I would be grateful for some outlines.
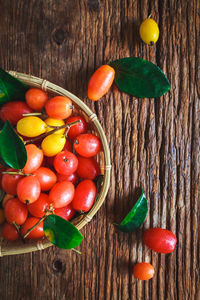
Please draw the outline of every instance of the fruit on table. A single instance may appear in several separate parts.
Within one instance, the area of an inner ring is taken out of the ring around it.
[[[70,204],[64,207],[60,208],[56,208],[54,212],[55,214],[56,215],[57,215],[68,221],[69,220],[73,217],[74,217],[75,213],[76,213],[71,204],[70,202]]]
[[[6,122],[6,120],[9,120],[12,125],[16,125],[19,120],[23,117],[22,114],[28,113],[32,113],[33,111],[25,102],[21,101],[12,101],[14,102],[9,102],[1,106],[0,111],[0,119],[4,122]]]
[[[59,119],[47,118],[45,121],[46,124],[52,126],[61,126],[65,125],[65,122],[63,120]],[[65,128],[58,130],[52,134],[64,134],[65,130]],[[53,130],[55,128],[47,127],[46,132],[49,132]]]
[[[82,134],[76,137],[75,141],[74,139],[74,145],[73,143],[74,148],[78,154],[84,157],[90,157],[94,156],[100,151],[102,146],[101,143],[100,139],[95,135],[94,134],[86,133],[87,134]]]
[[[29,239],[38,239],[44,236],[43,225],[43,220],[41,223],[36,226],[36,228],[35,228],[28,234],[26,238]],[[21,230],[21,234],[24,235],[26,234],[28,230],[34,226],[40,219],[35,217],[31,217],[27,218],[26,222],[22,225]]]
[[[41,165],[43,161],[43,151],[40,149],[34,144],[29,144],[25,146],[27,153],[27,161],[23,170],[24,173],[26,174],[31,173],[38,169]]]
[[[100,169],[99,165],[96,160],[96,159],[92,157],[90,158],[83,157],[79,155],[78,156],[78,165],[77,172],[78,176],[84,179],[89,179],[93,180],[98,176],[100,175]]]
[[[6,204],[4,209],[5,217],[8,223],[13,223],[14,221],[17,225],[21,225],[25,222],[28,215],[28,211],[26,205],[24,204],[16,198],[11,198],[13,199],[9,199]]]
[[[7,223],[4,223],[3,227],[2,228],[1,233],[2,237],[6,239],[7,240],[13,241],[19,239],[19,235],[16,228],[11,224]]]
[[[54,204],[52,205],[56,208],[60,208],[66,206],[70,203],[71,203],[74,197],[75,190],[74,186],[71,182],[63,181],[61,182],[57,182],[50,191],[49,196],[50,202]]]
[[[73,105],[72,107],[72,102],[68,97],[60,96],[56,96],[48,100],[45,106],[45,109],[47,114],[50,118],[59,119],[65,119],[69,117],[72,113]]]
[[[150,228],[144,232],[143,239],[144,242],[146,246],[150,248],[152,250],[159,253],[169,253],[173,252],[176,246],[176,244],[177,240],[175,235],[170,231],[165,229],[159,228]]]
[[[78,184],[76,188],[74,197],[72,201],[72,207],[77,211],[82,211],[87,212],[90,210],[94,203],[96,198],[97,191],[96,186],[92,180],[84,180]]]
[[[66,120],[66,124],[70,124],[71,123],[79,120],[80,122],[77,124],[71,127],[68,132],[68,136],[72,141],[79,135],[87,132],[87,123],[84,117],[80,115],[76,115],[78,116],[71,116]]]
[[[40,183],[41,191],[47,191],[51,189],[53,187],[57,180],[57,178],[55,174],[51,169],[45,167],[41,167],[39,168],[32,174],[36,175],[36,176]]]
[[[140,26],[140,28],[139,30],[140,36],[143,41],[144,42],[149,45],[152,45],[156,43],[159,37],[159,28],[157,24],[153,19],[149,18],[145,19]]]
[[[107,93],[111,86],[114,80],[115,75],[115,71],[111,66],[107,65],[102,65],[102,66],[98,68],[92,76],[89,81],[88,88],[88,98],[91,100],[96,101],[98,100]]]
[[[155,271],[153,266],[149,263],[143,262],[139,263],[138,263],[134,266],[133,271],[133,273],[135,277],[141,280],[147,280],[151,279],[154,275]]]
[[[58,153],[54,159],[54,167],[57,172],[63,175],[70,175],[74,173],[77,169],[78,165],[78,160],[77,158],[72,152],[68,151],[63,151],[59,153]]]
[[[18,133],[26,137],[36,137],[46,132],[46,128],[47,126],[45,122],[38,117],[34,116],[27,116],[29,117],[25,117],[19,120],[17,124],[17,129]]]
[[[62,134],[53,134],[44,138],[41,145],[44,155],[49,157],[57,155],[57,154],[63,150],[66,140],[65,136]]]
[[[28,106],[34,110],[39,111],[44,107],[48,99],[48,95],[42,90],[37,88],[32,88],[28,90],[25,95],[26,103],[27,101]]]
[[[2,187],[2,189],[8,194],[13,195],[13,196],[17,194],[17,186],[19,182],[22,178],[20,175],[16,174],[3,174],[2,179],[2,183],[1,181]],[[5,171],[9,172],[16,172],[17,170],[10,168]]]
[[[44,216],[45,212],[45,210],[49,207],[50,203],[50,202],[49,198],[47,194],[41,193],[37,201],[28,205],[27,206],[28,210],[31,215],[35,217],[42,218]]]
[[[20,180],[17,186],[17,193],[19,200],[26,204],[29,204],[35,202],[39,197],[41,190],[39,181],[36,176],[27,176],[29,177],[25,177]]]

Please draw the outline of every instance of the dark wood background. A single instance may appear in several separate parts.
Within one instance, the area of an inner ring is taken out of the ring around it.
[[[200,60],[199,28],[200,2],[196,0],[98,0],[28,0],[0,0],[0,65],[6,69],[27,73],[44,78],[67,89],[83,99],[97,115],[105,131],[111,151],[112,168],[111,185],[105,203],[91,222],[81,230],[85,238],[80,248],[82,256],[52,247],[44,251],[10,257],[0,258],[0,299],[5,300],[52,300],[73,300],[101,299],[126,300],[130,299],[143,300],[200,299],[200,277],[199,270],[200,258],[199,235],[200,159],[200,78],[199,68]],[[115,87],[99,102],[93,103],[87,99],[87,83],[94,70],[107,61],[129,56],[135,56],[149,60],[161,67],[171,82],[171,91],[159,99],[137,99],[119,92]],[[111,222],[118,222],[133,205],[134,190],[141,185],[143,186],[149,202],[149,212],[144,227],[135,234],[128,235],[116,231]],[[154,226],[158,226],[172,230],[176,234],[178,242],[176,250],[171,255],[161,255],[150,251],[142,242],[142,230]],[[160,25],[160,38],[155,46],[150,47],[141,42],[138,32],[140,23],[150,14]],[[156,273],[153,279],[147,282],[138,281],[132,274],[133,263],[147,261],[154,265]]]

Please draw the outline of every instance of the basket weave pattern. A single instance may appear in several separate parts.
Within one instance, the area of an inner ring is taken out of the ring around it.
[[[100,193],[98,194],[97,199],[95,203],[91,209],[87,214],[82,215],[71,221],[79,230],[85,225],[92,220],[93,217],[99,209],[104,201],[107,194],[110,183],[110,174],[111,170],[110,155],[108,144],[103,130],[100,124],[96,115],[89,109],[87,105],[83,103],[80,99],[71,93],[64,89],[58,86],[53,84],[48,81],[37,77],[12,71],[8,71],[11,75],[16,77],[24,83],[31,87],[35,87],[40,88],[49,93],[55,95],[60,95],[65,96],[71,99],[75,108],[75,112],[78,112],[82,114],[90,125],[91,131],[92,132],[100,137],[102,143],[103,149],[97,156],[97,159],[100,164],[101,172],[104,176],[104,178]],[[44,249],[52,245],[45,237],[39,240],[35,240],[30,241],[26,240],[25,243],[19,240],[14,242],[9,242],[4,240],[0,237],[0,256],[10,255],[21,254]]]

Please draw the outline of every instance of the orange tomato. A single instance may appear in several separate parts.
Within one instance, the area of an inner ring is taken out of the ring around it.
[[[47,115],[51,118],[58,119],[65,119],[69,117],[72,113],[72,111],[73,107],[72,102],[68,97],[60,96],[56,96],[48,100],[45,106],[46,111]]]
[[[93,101],[97,101],[98,100],[107,93],[111,86],[114,80],[115,75],[115,71],[111,66],[107,65],[102,65],[101,67],[97,69],[90,79],[89,81],[88,88],[88,98]]]
[[[40,111],[45,105],[48,99],[48,95],[42,90],[37,88],[32,88],[28,90],[25,96],[26,102],[30,108],[34,109],[32,110]]]
[[[134,276],[139,279],[142,280],[147,280],[151,279],[154,275],[155,269],[154,271],[154,267],[149,263],[143,262],[142,263],[138,263],[134,266],[133,271]]]

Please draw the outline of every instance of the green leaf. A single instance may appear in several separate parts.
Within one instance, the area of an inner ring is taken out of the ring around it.
[[[115,70],[115,82],[119,89],[124,92],[140,98],[154,98],[159,97],[169,91],[170,87],[170,82],[159,67],[152,63],[147,61],[140,58],[129,57],[121,59],[111,62],[110,64]]]
[[[1,68],[0,69],[0,105],[1,105],[10,101],[15,100],[24,100],[25,98],[25,94],[28,89],[28,87],[22,83],[22,82],[11,75],[5,71]]]
[[[143,224],[147,215],[148,209],[148,205],[147,200],[145,197],[144,191],[142,188],[142,191],[141,195],[139,199],[131,210],[126,216],[122,222],[118,225],[117,226],[118,229],[124,232],[133,232]]]
[[[15,169],[23,169],[26,163],[27,159],[27,154],[26,149],[23,142],[22,141],[16,133],[8,120],[7,120],[0,134],[0,156],[3,161],[9,166]]]
[[[51,214],[53,215],[49,215],[45,220],[43,226],[44,232],[49,241],[55,245],[60,248],[67,249],[71,249],[79,245],[80,245],[81,242],[83,238],[82,234],[79,231],[73,224],[56,215]]]

